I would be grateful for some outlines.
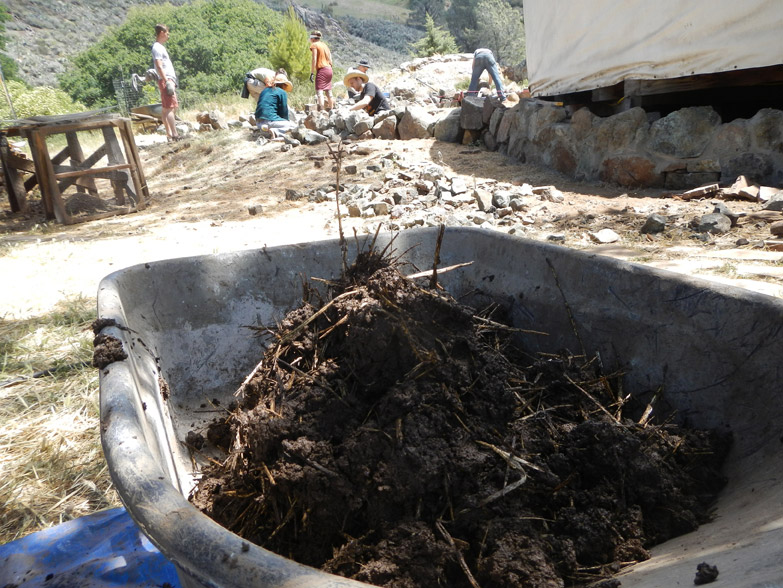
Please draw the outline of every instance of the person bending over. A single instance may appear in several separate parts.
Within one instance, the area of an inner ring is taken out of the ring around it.
[[[267,86],[259,96],[255,114],[257,128],[269,132],[273,139],[297,126],[296,122],[289,119],[289,113],[287,95],[293,88],[292,84],[284,74],[278,74],[273,78],[267,78]]]
[[[359,94],[359,101],[349,109],[354,110],[364,109],[371,115],[390,110],[390,105],[382,90],[370,81],[367,74],[357,69],[352,68],[346,74],[344,78],[344,82],[346,86],[351,88]]]
[[[362,58],[358,63],[355,69],[369,75],[368,71],[371,67],[368,59]],[[357,101],[359,98],[359,93],[352,88],[348,86],[347,91],[348,97],[353,101]]]
[[[496,87],[497,96],[501,99],[505,98],[503,86],[498,65],[491,50],[484,48],[479,48],[474,53],[472,67],[472,75],[468,91],[466,93],[470,95],[477,95],[479,80],[484,71],[488,71]]]

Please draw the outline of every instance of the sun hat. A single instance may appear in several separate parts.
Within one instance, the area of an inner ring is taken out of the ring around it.
[[[367,74],[359,70],[354,68],[350,68],[347,72],[344,77],[343,82],[347,87],[349,80],[355,77],[361,78],[365,84],[369,78]]]
[[[369,68],[371,67],[370,64],[369,60],[365,58],[363,58],[358,62],[358,66],[361,66]]]
[[[310,37],[312,39],[321,39],[322,35],[322,33],[318,30],[313,30],[312,32],[311,30]]]
[[[291,92],[293,89],[293,85],[285,75],[281,73],[277,73],[274,78],[274,84],[283,88],[287,92]]]

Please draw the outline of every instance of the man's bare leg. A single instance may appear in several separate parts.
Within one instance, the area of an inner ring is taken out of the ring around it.
[[[163,108],[162,113],[163,124],[167,134],[167,137],[171,140],[176,140],[178,137],[176,126],[176,122],[174,112],[175,109]]]
[[[324,91],[322,90],[317,90],[316,94],[318,111],[322,111],[324,108]]]

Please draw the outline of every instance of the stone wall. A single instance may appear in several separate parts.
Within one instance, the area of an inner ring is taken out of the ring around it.
[[[682,108],[662,118],[636,107],[610,117],[600,118],[584,107],[570,115],[566,108],[542,100],[523,99],[512,106],[495,98],[465,97],[461,106],[441,118],[434,128],[434,135],[441,140],[468,142],[481,141],[491,150],[497,150],[519,161],[542,164],[578,179],[594,181],[598,180],[629,187],[654,187],[681,190],[713,182],[731,184],[740,174],[764,185],[783,187],[783,110],[763,109],[750,119],[737,119],[724,123],[711,106]]]

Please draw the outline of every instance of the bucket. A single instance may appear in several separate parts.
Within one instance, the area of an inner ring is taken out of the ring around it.
[[[604,366],[626,366],[623,384],[626,391],[664,388],[666,400],[690,426],[732,430],[735,443],[723,470],[730,480],[719,498],[714,521],[650,550],[653,557],[618,576],[623,585],[644,588],[691,584],[698,564],[706,560],[719,568],[721,585],[736,587],[783,586],[781,496],[783,403],[781,399],[783,332],[783,302],[764,295],[544,243],[474,228],[447,228],[440,253],[441,267],[472,261],[471,265],[438,275],[439,284],[466,304],[478,293],[507,305],[513,323],[531,325],[549,336],[527,332],[523,345],[547,352],[584,347],[589,355],[599,353]],[[339,275],[343,257],[337,240],[146,263],[116,272],[101,280],[98,297],[99,318],[114,321],[101,332],[119,339],[128,357],[100,370],[102,444],[112,478],[127,510],[149,539],[175,564],[184,587],[336,587],[367,586],[302,566],[241,539],[200,512],[186,500],[197,475],[184,441],[188,431],[206,426],[216,415],[204,409],[206,398],[225,406],[263,352],[263,343],[247,325],[270,325],[301,302],[301,277],[331,278]],[[419,268],[431,267],[439,230],[432,228],[399,232],[393,248]],[[392,235],[379,235],[378,246],[383,248]]]

